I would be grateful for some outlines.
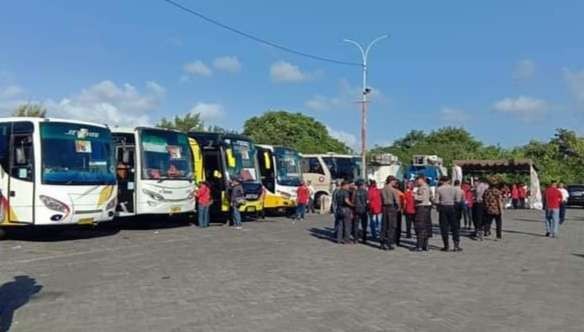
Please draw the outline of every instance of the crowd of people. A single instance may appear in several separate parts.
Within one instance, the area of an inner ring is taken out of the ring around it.
[[[502,240],[503,215],[508,199],[512,200],[511,207],[519,209],[524,207],[528,192],[523,185],[517,184],[510,187],[493,179],[488,180],[484,178],[471,181],[452,181],[447,175],[441,178],[437,188],[431,189],[426,178],[420,175],[413,181],[401,183],[394,176],[389,176],[381,190],[373,179],[366,183],[362,180],[341,182],[333,192],[332,210],[334,215],[335,240],[340,244],[367,243],[369,239],[379,243],[379,248],[383,250],[392,250],[399,246],[402,234],[402,225],[405,221],[405,236],[409,239],[413,238],[412,228],[416,236],[414,251],[429,251],[429,238],[433,237],[432,209],[436,208],[439,218],[439,232],[443,244],[441,251],[459,252],[463,250],[461,243],[461,227],[469,232],[472,239],[480,241],[492,236],[493,223],[495,232],[494,241]],[[567,191],[561,188],[554,182],[544,191],[546,236],[556,238],[565,214],[565,204],[567,200]]]
[[[523,184],[514,184],[510,187],[493,179],[478,178],[471,181],[453,181],[447,176],[442,177],[434,191],[429,185],[425,176],[420,175],[413,181],[400,182],[393,175],[387,178],[383,188],[379,189],[375,181],[344,181],[337,183],[332,195],[332,209],[336,241],[341,244],[367,243],[369,239],[378,243],[381,250],[392,250],[401,245],[402,225],[405,221],[405,238],[412,239],[415,232],[415,251],[429,251],[429,238],[433,237],[432,208],[436,208],[439,218],[439,230],[443,244],[441,251],[462,252],[461,237],[461,229],[469,231],[472,239],[483,241],[485,237],[490,237],[493,224],[495,224],[495,241],[502,240],[503,212],[510,200],[510,207],[517,209],[526,208],[525,201],[529,193]],[[565,222],[566,206],[569,195],[563,184],[553,181],[543,193],[546,236],[556,238],[559,232],[559,226]],[[310,182],[302,181],[297,190],[296,210],[293,219],[303,221],[307,211],[314,212],[315,191]],[[208,228],[210,207],[213,202],[209,184],[201,182],[196,193],[198,209],[198,226]],[[241,216],[239,207],[245,199],[244,190],[239,180],[233,180],[229,192],[232,224],[237,228],[241,228]]]

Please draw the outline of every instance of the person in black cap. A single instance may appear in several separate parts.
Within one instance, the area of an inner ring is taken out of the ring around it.
[[[394,246],[393,245],[396,239],[396,235],[395,234],[397,226],[397,221],[398,213],[401,209],[401,203],[399,194],[395,188],[396,178],[392,176],[388,176],[386,183],[382,191],[383,215],[383,221],[380,239],[380,249],[385,250],[393,250]]]
[[[414,193],[414,197],[416,204],[416,212],[414,222],[414,227],[417,239],[416,251],[428,251],[429,247],[428,245],[430,233],[432,228],[431,213],[430,189],[426,181],[426,176],[421,175],[416,178],[417,191]]]
[[[337,243],[342,244],[349,244],[351,241],[351,226],[353,218],[353,212],[352,210],[353,204],[351,200],[350,185],[349,181],[344,180],[341,184],[340,188],[335,195],[336,205],[335,217],[338,221],[336,227],[336,235]]]
[[[367,209],[368,205],[368,191],[363,180],[360,179],[355,182],[356,187],[354,192],[352,201],[354,206],[354,212],[355,212],[353,228],[353,238],[355,242],[358,237],[358,233],[359,223],[361,226],[361,231],[362,243],[367,243],[368,213]]]

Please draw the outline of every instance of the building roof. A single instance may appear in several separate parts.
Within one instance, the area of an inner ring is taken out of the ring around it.
[[[507,160],[457,160],[453,161],[453,165],[461,167],[464,173],[529,173],[532,167],[537,168],[531,159],[509,159]]]

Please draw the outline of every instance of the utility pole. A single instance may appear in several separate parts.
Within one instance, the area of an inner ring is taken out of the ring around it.
[[[367,95],[372,91],[367,86],[367,60],[369,52],[373,45],[380,41],[389,37],[388,35],[381,35],[370,42],[366,48],[363,48],[358,42],[348,39],[344,39],[345,42],[355,45],[360,50],[362,57],[362,91],[361,106],[362,104],[361,113],[361,147],[362,169],[362,178],[366,180],[367,172],[367,162],[366,158],[367,146],[367,118],[368,106]]]

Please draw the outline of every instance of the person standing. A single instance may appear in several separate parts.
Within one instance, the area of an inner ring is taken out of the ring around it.
[[[397,179],[394,184],[394,188],[396,192],[398,195],[400,204],[400,208],[397,213],[397,218],[395,234],[395,242],[394,242],[396,246],[400,246],[401,241],[402,225],[402,221],[404,213],[403,212],[404,207],[405,195],[401,190],[401,185],[400,183]]]
[[[519,204],[519,208],[521,209],[525,209],[526,207],[525,200],[526,202],[527,194],[527,187],[522,183],[520,183],[519,186],[518,190]]]
[[[398,212],[401,208],[399,195],[395,187],[396,180],[394,176],[389,176],[386,181],[386,183],[382,191],[383,217],[382,229],[380,239],[380,249],[385,250],[393,250],[394,248],[393,244],[396,238],[395,230],[396,232]]]
[[[560,206],[560,209],[559,222],[561,226],[565,221],[567,204],[570,196],[568,191],[565,187],[564,183],[559,183],[559,189],[562,194],[562,202]]]
[[[239,210],[240,206],[245,203],[245,196],[244,189],[239,179],[234,179],[232,182],[230,197],[230,202],[232,213],[232,217],[233,225],[238,229],[242,229],[242,221],[241,214]]]
[[[490,236],[491,232],[491,225],[494,219],[496,226],[496,239],[501,241],[502,237],[502,216],[504,204],[504,199],[502,191],[497,187],[495,183],[491,183],[488,189],[484,192],[483,198],[485,209],[485,217],[483,225],[484,231],[485,236]]]
[[[421,175],[416,178],[417,191],[414,194],[414,198],[416,202],[416,212],[414,222],[414,227],[417,239],[416,247],[415,251],[428,251],[429,230],[431,230],[431,213],[430,188],[427,183],[425,176]],[[430,225],[427,224],[429,220]]]
[[[296,214],[295,219],[300,221],[304,221],[306,210],[307,205],[309,204],[310,196],[310,191],[308,187],[304,181],[303,182],[302,180],[300,185],[297,189],[297,199]]]
[[[474,197],[471,187],[469,182],[465,182],[462,187],[464,194],[464,199],[465,197],[463,211],[464,226],[467,230],[471,230],[472,218],[472,213]]]
[[[354,215],[353,238],[356,242],[358,238],[358,233],[359,225],[360,223],[362,242],[364,245],[367,241],[368,217],[368,191],[365,186],[365,182],[362,180],[357,180],[355,184],[356,186],[352,199],[352,201],[354,208]]]
[[[370,180],[368,192],[368,200],[369,216],[370,220],[369,221],[372,238],[376,241],[378,240],[379,230],[381,225],[382,215],[382,199],[380,190],[377,187],[376,180]]]
[[[341,184],[340,189],[335,193],[336,207],[335,216],[337,221],[336,234],[337,243],[342,244],[349,244],[351,241],[350,232],[351,234],[351,226],[353,217],[352,208],[351,195],[350,191],[349,182],[345,180]]]
[[[415,182],[411,181],[407,183],[406,190],[404,194],[404,204],[403,208],[405,217],[406,225],[406,238],[411,239],[412,237],[412,232],[411,232],[415,217],[416,211],[416,205],[414,197],[414,192]]]
[[[441,185],[437,188],[435,201],[438,207],[440,229],[443,242],[443,248],[440,250],[446,252],[450,250],[449,241],[449,234],[451,231],[454,245],[454,251],[463,251],[460,246],[459,221],[457,217],[456,205],[463,201],[462,194],[458,187],[452,186],[450,183],[450,177],[444,176],[440,179]]]
[[[545,190],[544,194],[546,218],[546,236],[556,238],[558,234],[559,228],[560,207],[562,200],[562,195],[561,191],[557,187],[557,182],[553,180],[549,187]]]
[[[517,184],[515,182],[512,186],[511,191],[512,205],[513,209],[518,209],[519,207],[519,189]]]
[[[478,182],[475,189],[475,201],[473,205],[474,207],[474,218],[475,230],[474,237],[482,241],[483,239],[483,219],[485,219],[485,206],[483,200],[483,196],[485,192],[489,187],[489,186],[484,178],[481,178]]]
[[[454,186],[457,191],[460,198],[461,199],[455,202],[456,217],[459,230],[460,230],[460,226],[463,214],[465,203],[465,197],[463,189],[462,189],[460,180],[455,180],[454,182]]]
[[[313,214],[315,213],[315,196],[316,192],[314,186],[313,186],[311,181],[308,181],[307,183],[307,187],[309,191],[309,202],[307,206],[307,212],[309,212]]]
[[[210,207],[212,203],[210,186],[206,181],[200,182],[200,184],[195,196],[197,200],[198,226],[201,228],[205,228],[209,226]]]

